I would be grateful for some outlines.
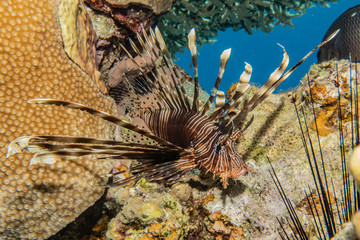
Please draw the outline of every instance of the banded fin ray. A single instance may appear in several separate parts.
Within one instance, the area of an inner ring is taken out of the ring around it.
[[[149,138],[154,140],[160,144],[171,147],[180,149],[182,149],[177,146],[167,141],[148,132],[144,130],[140,129],[134,125],[121,119],[102,111],[97,110],[89,107],[82,104],[69,102],[53,99],[33,99],[28,101],[29,103],[46,104],[51,104],[61,106],[61,105],[69,108],[76,109],[77,109],[88,112],[90,114],[98,117],[130,130],[143,135]]]
[[[70,159],[77,157],[97,154],[97,159],[116,160],[123,159],[136,160],[141,163],[128,170],[135,174],[128,179],[120,180],[109,185],[112,186],[120,186],[144,178],[150,181],[165,179],[173,179],[177,180],[187,172],[189,168],[193,168],[194,161],[193,160],[194,156],[191,152],[180,149],[176,149],[163,146],[153,146],[144,144],[130,143],[126,143],[118,141],[108,140],[103,140],[92,138],[61,136],[50,136],[44,135],[42,136],[20,137],[11,142],[8,151],[8,157],[19,152],[35,152],[35,153],[29,164],[52,164],[60,159]],[[155,167],[149,171],[149,166]],[[115,173],[109,175],[117,175]]]
[[[245,62],[245,70],[241,75],[234,94],[233,95],[222,107],[214,111],[210,116],[211,119],[215,119],[224,114],[227,118],[229,122],[230,118],[231,117],[232,117],[234,113],[232,112],[238,112],[237,108],[241,102],[241,98],[249,87],[249,83],[252,72],[252,68],[251,65]]]
[[[186,92],[181,82],[180,81],[181,77],[181,73],[177,70],[176,66],[173,62],[169,52],[166,46],[165,42],[159,29],[156,26],[155,31],[155,33],[151,28],[150,30],[150,34],[154,40],[154,41],[157,40],[159,47],[161,50],[160,54],[163,56],[164,61],[166,65],[166,69],[165,67],[160,68],[161,71],[163,71],[162,77],[163,77],[170,80],[170,83],[172,83],[172,87],[176,89],[177,95],[183,104],[182,106],[185,108],[190,110],[190,105],[188,97],[186,96]],[[166,73],[166,71],[170,72],[170,78]],[[143,29],[143,35],[146,36],[146,33]]]
[[[294,70],[298,67],[314,52],[323,45],[335,37],[340,30],[338,30],[333,33],[325,40],[322,42],[307,54],[298,62],[290,69],[285,73],[279,76],[279,73],[282,71],[282,67],[289,61],[285,59],[288,58],[287,54],[285,50],[283,60],[278,69],[276,69],[267,81],[262,88],[260,88],[256,94],[252,98],[244,108],[240,111],[238,115],[234,118],[233,123],[236,126],[242,124],[247,114],[251,111],[268,96],[284,81],[291,75]]]
[[[179,96],[183,98],[187,109],[190,109],[190,104],[188,99],[186,96],[186,92],[182,84],[182,82],[179,82],[178,79],[181,79],[181,74],[177,69],[177,65],[174,64],[172,60],[171,56],[167,48],[164,40],[160,31],[157,26],[156,28],[155,26],[155,33],[150,27],[150,32],[153,39],[157,39],[159,46],[161,50],[165,55],[164,58],[166,63],[169,67],[170,71],[172,75],[172,79],[175,84],[175,87],[177,92]],[[143,34],[145,37],[146,33],[145,30],[143,28]]]
[[[202,113],[205,114],[210,108],[210,107],[214,100],[220,84],[226,67],[227,63],[231,53],[231,49],[224,50],[220,57],[220,65],[218,75],[213,88],[212,91],[212,92],[209,98],[202,109]]]
[[[160,89],[167,88],[165,89],[167,90],[162,93],[169,99],[173,99],[173,102],[171,106],[175,106],[179,108],[183,105],[179,102],[180,100],[176,95],[172,94],[172,92],[169,88],[168,83],[167,85],[165,81],[166,80],[161,77],[165,75],[164,71],[157,75],[153,70],[148,73],[152,75],[153,79],[154,77],[153,85],[156,89]],[[159,59],[160,55],[160,51],[161,52],[159,48],[154,48],[155,44],[150,41],[151,40],[146,40],[146,44],[143,40],[140,35],[137,35],[140,43],[143,49],[143,50],[151,60],[153,63],[155,59]],[[129,40],[130,44],[132,48],[135,52],[142,60],[145,65],[146,65],[147,69],[151,69],[147,62],[144,58],[140,51],[136,46],[134,42],[130,39]],[[158,71],[162,71],[161,67],[156,70]],[[153,49],[149,51],[149,47]],[[133,56],[128,56],[131,57]]]
[[[216,101],[215,111],[216,111],[222,107],[225,103],[225,95],[223,91],[219,91],[218,89],[217,94],[216,100],[215,103]]]
[[[193,111],[197,111],[198,109],[198,100],[199,90],[198,71],[197,57],[196,38],[195,30],[196,29],[192,28],[189,33],[188,36],[188,47],[190,51],[192,57],[192,61],[194,73],[194,85],[193,104],[192,109]]]
[[[153,60],[156,59],[163,59],[162,65],[158,66],[154,69],[147,73],[139,65],[134,58],[127,49],[123,46],[121,46],[128,56],[133,62],[140,70],[143,76],[146,80],[146,84],[150,84],[153,91],[156,95],[162,97],[157,102],[163,107],[167,108],[176,109],[189,108],[189,104],[184,94],[184,89],[179,88],[178,75],[177,71],[174,69],[174,65],[171,60],[168,59],[167,54],[164,54],[162,50],[166,51],[166,47],[159,43],[163,40],[160,33],[155,34],[151,29],[149,37],[143,29],[143,38],[138,35],[139,41],[142,46],[144,53],[150,57],[154,65],[160,65]],[[148,67],[147,62],[143,58],[141,53],[134,43],[131,40],[131,44],[133,49]],[[154,79],[154,81],[147,75],[151,74]],[[158,41],[159,46],[155,45]],[[177,94],[172,90],[175,89]]]

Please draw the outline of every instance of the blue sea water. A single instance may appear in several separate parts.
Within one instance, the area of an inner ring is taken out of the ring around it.
[[[283,45],[288,52],[290,59],[288,69],[295,64],[312,49],[320,43],[327,30],[335,19],[348,9],[360,3],[359,0],[340,0],[336,3],[329,3],[330,7],[322,7],[320,4],[308,9],[306,14],[300,17],[293,18],[293,22],[294,28],[278,26],[270,33],[265,33],[259,30],[250,35],[242,30],[235,32],[229,29],[224,32],[220,31],[216,37],[217,41],[213,44],[204,44],[198,51],[199,82],[204,89],[210,92],[216,79],[222,51],[231,47],[231,55],[221,84],[219,89],[225,91],[234,83],[238,81],[241,74],[244,70],[245,62],[251,64],[253,68],[251,83],[260,86],[267,80],[270,75],[279,65],[282,59],[283,51],[276,43]],[[298,86],[301,79],[308,71],[312,64],[317,63],[316,52],[311,56],[278,88],[277,92],[289,90]],[[176,63],[193,76],[193,69],[189,67],[191,64],[191,55],[187,49],[184,53],[175,54],[179,59]]]

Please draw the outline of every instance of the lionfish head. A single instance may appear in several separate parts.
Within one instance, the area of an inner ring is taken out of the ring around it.
[[[203,167],[207,170],[220,177],[223,186],[226,190],[228,183],[228,178],[231,178],[235,180],[238,176],[244,175],[251,171],[249,167],[245,163],[242,159],[240,155],[236,152],[235,141],[233,138],[228,135],[220,135],[213,145],[213,149],[207,162],[212,164],[204,164]]]

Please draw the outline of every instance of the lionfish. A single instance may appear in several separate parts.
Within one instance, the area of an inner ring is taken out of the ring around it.
[[[60,136],[43,135],[39,136],[25,136],[17,138],[9,144],[7,156],[24,151],[35,152],[30,163],[53,163],[59,157],[69,158],[95,154],[104,158],[111,160],[129,159],[136,160],[139,164],[133,164],[129,170],[132,174],[130,177],[112,182],[109,186],[120,186],[144,178],[149,181],[156,181],[163,180],[169,183],[175,183],[190,170],[196,168],[204,170],[220,177],[223,187],[227,189],[229,177],[234,179],[251,171],[235,149],[235,141],[250,125],[254,117],[246,121],[247,115],[270,94],[312,53],[335,35],[335,33],[308,54],[292,68],[284,73],[289,61],[288,54],[282,46],[284,52],[281,64],[270,76],[266,82],[242,108],[238,110],[243,96],[249,85],[249,80],[251,73],[250,66],[243,74],[231,98],[225,104],[224,93],[218,90],[226,66],[232,49],[225,50],[221,55],[219,72],[210,96],[205,103],[199,102],[199,89],[195,29],[191,30],[188,36],[188,43],[191,53],[194,72],[194,92],[192,98],[186,96],[180,74],[172,60],[159,29],[155,27],[155,31],[150,28],[148,35],[143,29],[141,37],[138,33],[137,38],[141,46],[142,52],[131,39],[132,50],[138,55],[136,60],[124,46],[121,46],[141,72],[140,79],[135,85],[128,80],[128,90],[136,107],[136,116],[142,123],[136,125],[105,112],[80,104],[54,99],[34,99],[27,101],[31,103],[61,105],[68,108],[81,110],[115,124],[148,140],[143,142],[134,142],[107,140],[84,137]],[[150,58],[155,68],[151,67],[143,56]],[[215,111],[211,107],[217,98]],[[139,56],[142,60],[142,68],[139,63]],[[124,171],[110,174],[115,175]]]

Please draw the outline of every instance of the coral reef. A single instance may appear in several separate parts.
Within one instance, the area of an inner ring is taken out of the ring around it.
[[[305,225],[305,231],[310,235],[316,233],[309,210],[309,206],[305,203],[303,189],[308,187],[313,177],[309,168],[300,138],[299,128],[293,104],[286,93],[269,96],[254,112],[255,119],[250,128],[245,131],[239,140],[238,150],[251,169],[253,173],[240,177],[236,183],[232,182],[225,191],[221,188],[219,179],[214,179],[209,175],[194,171],[186,176],[179,184],[169,187],[162,184],[141,181],[134,186],[128,186],[123,189],[113,189],[110,198],[115,200],[119,212],[116,218],[112,219],[107,235],[108,238],[120,237],[127,239],[143,239],[182,238],[205,239],[209,238],[242,239],[277,239],[279,227],[274,217],[278,217],[280,221],[285,222],[283,216],[286,212],[280,198],[268,172],[270,168],[266,155],[270,158],[289,199],[296,205],[300,219]],[[338,131],[330,131],[327,135],[321,137],[326,169],[333,179],[335,191],[339,190],[342,186],[338,146]],[[334,72],[336,61],[325,64],[313,65],[309,73],[311,86],[323,85],[326,77],[329,82],[326,86],[330,88],[330,84],[334,84],[332,80],[336,80],[338,75]],[[307,78],[304,77],[302,84],[290,94],[297,96],[298,106],[302,106],[307,117],[310,126],[312,109],[309,102]],[[340,61],[337,68],[342,79],[341,89],[346,89],[348,61]],[[156,204],[161,208],[153,207],[157,212],[159,217],[147,218],[146,210],[140,205],[147,201],[152,204]],[[321,102],[320,97],[315,104],[316,113],[321,112],[328,97],[324,97]],[[351,130],[349,122],[344,122],[344,135],[348,137]],[[337,124],[333,119],[329,119],[332,128],[336,129]],[[245,99],[256,91],[256,87],[252,87]],[[342,96],[342,101],[346,102],[347,95],[345,90]],[[164,204],[165,199],[172,199],[172,204]],[[316,136],[316,131],[310,131],[311,136]],[[339,200],[335,197],[332,197],[332,203]],[[129,213],[129,208],[133,204],[132,209],[137,209]],[[177,221],[178,225],[172,225],[172,220]],[[318,198],[315,193],[314,202]],[[346,154],[351,150],[346,148]],[[315,188],[310,185],[311,191]],[[170,205],[177,208],[169,208]],[[179,213],[176,209],[182,209]]]
[[[341,60],[339,61],[331,61],[323,62],[317,65],[313,65],[309,71],[310,89],[305,92],[303,97],[308,101],[310,100],[310,91],[314,102],[319,105],[320,110],[317,114],[316,119],[318,124],[317,128],[321,136],[326,136],[331,132],[338,130],[338,103],[339,105],[338,97],[339,93],[342,98],[341,103],[341,119],[345,122],[349,122],[351,117],[350,94],[350,85],[349,78],[355,76],[355,69],[354,65],[350,73],[350,62],[346,60]],[[301,85],[304,89],[308,89],[309,84],[307,78],[304,78]],[[314,131],[316,129],[314,120],[310,126]],[[340,92],[338,90],[337,86],[339,86]]]
[[[242,229],[233,225],[228,218],[222,215],[218,212],[211,214],[204,209],[202,205],[212,200],[212,195],[204,195],[192,196],[194,190],[186,183],[178,183],[170,187],[166,187],[162,184],[152,183],[148,183],[143,179],[134,185],[119,189],[111,189],[109,196],[116,204],[122,206],[117,216],[110,221],[106,235],[108,239],[166,239],[210,239],[225,236],[230,239],[242,239],[243,235]]]
[[[97,1],[91,0],[85,0],[89,7],[95,11],[95,16],[102,16],[106,18],[112,19],[119,25],[124,29],[117,28],[117,33],[114,35],[110,35],[104,38],[109,38],[113,36],[119,37],[124,31],[129,30],[135,33],[141,31],[141,27],[148,29],[156,20],[156,16],[164,13],[170,11],[173,1],[163,0],[125,0],[127,1],[119,0],[101,0]],[[92,20],[98,23],[100,23],[104,20],[100,19],[92,18]]]
[[[122,78],[122,72],[118,69],[118,65],[120,68],[130,62],[122,59],[125,55],[120,46],[120,43],[128,47],[129,45],[128,37],[135,39],[135,34],[140,33],[142,28],[147,30],[156,23],[159,16],[171,10],[174,0],[128,0],[124,1],[114,0],[86,0],[88,11],[95,30],[97,34],[98,38],[96,45],[97,58],[97,62],[103,78],[110,86],[111,89],[115,83],[110,79],[116,75]],[[134,68],[128,70],[129,73],[134,70]],[[111,75],[108,77],[109,70]],[[106,81],[110,78],[109,83]]]
[[[258,0],[249,1],[241,0],[210,0],[206,1],[188,0],[178,0],[175,3],[171,12],[161,17],[158,24],[168,44],[169,51],[173,55],[186,47],[186,35],[193,26],[198,33],[197,40],[198,44],[213,42],[218,30],[223,31],[228,28],[233,28],[234,32],[242,29],[251,34],[258,28],[265,32],[271,32],[276,25],[286,25],[293,26],[291,21],[293,17],[301,16],[305,13],[307,8],[319,3],[325,6],[327,2],[335,2],[338,0],[302,0],[280,1]]]
[[[112,163],[101,160],[94,161],[95,155],[91,158],[85,157],[65,161],[59,160],[55,165],[28,165],[33,154],[23,153],[6,158],[7,147],[9,142],[20,136],[45,134],[83,136],[103,138],[113,138],[114,128],[111,124],[78,110],[71,110],[56,106],[39,106],[27,103],[27,100],[35,98],[54,98],[78,102],[109,112],[115,113],[114,101],[100,93],[96,80],[96,67],[81,65],[79,59],[90,59],[92,54],[76,50],[68,55],[63,48],[64,29],[60,30],[58,15],[69,13],[73,7],[80,7],[79,12],[85,12],[81,2],[64,0],[61,4],[64,8],[60,11],[58,1],[1,1],[0,6],[0,29],[0,59],[1,63],[0,78],[0,112],[1,124],[0,155],[0,239],[40,239],[49,237],[65,226],[96,201],[105,191],[100,185],[105,183],[106,178],[102,177],[111,169]],[[87,31],[85,15],[81,15],[76,22],[86,25],[79,28],[78,31]],[[82,33],[84,40],[91,44],[91,34]]]
[[[34,239],[47,238],[72,221],[103,194],[104,190],[100,185],[105,183],[104,175],[113,167],[111,163],[84,157],[65,161],[60,160],[54,165],[29,165],[32,154],[19,154],[6,158],[6,149],[9,142],[19,136],[42,134],[84,136],[110,139],[114,137],[114,128],[109,124],[84,112],[53,106],[38,106],[26,103],[27,99],[48,97],[82,103],[115,114],[115,103],[101,93],[103,87],[98,74],[97,63],[103,66],[110,62],[97,52],[97,62],[93,62],[94,56],[93,45],[94,36],[89,29],[89,23],[82,5],[64,0],[59,8],[58,1],[33,1],[0,2],[1,21],[0,54],[1,67],[0,72],[0,117],[2,121],[0,145],[0,238],[9,239],[21,238]],[[249,129],[240,137],[238,150],[252,170],[251,174],[241,177],[237,183],[232,182],[226,191],[221,188],[219,179],[194,171],[177,184],[170,187],[160,183],[151,183],[141,180],[135,184],[118,189],[111,189],[108,204],[118,211],[117,216],[109,221],[107,238],[144,239],[168,239],[185,238],[194,239],[215,238],[244,239],[246,235],[259,239],[273,239],[277,229],[274,218],[284,215],[285,208],[279,205],[280,199],[267,171],[269,167],[266,156],[272,160],[275,169],[281,169],[280,180],[286,183],[285,189],[290,193],[289,198],[296,203],[301,203],[304,198],[302,189],[312,180],[299,139],[297,120],[287,94],[271,95],[254,112],[254,116],[259,116]],[[335,109],[328,109],[323,118],[320,112],[329,105],[334,105],[335,90],[331,90],[331,80],[337,81],[336,68],[340,71],[342,95],[347,99],[348,77],[346,61],[340,61],[338,69],[334,63],[315,64],[310,73],[312,90],[317,97],[316,109],[327,130],[321,139],[324,146],[324,157],[327,162],[327,170],[332,171],[334,182],[339,182],[339,163],[334,161],[338,152],[337,133],[331,129],[336,129]],[[310,111],[306,78],[301,86],[295,91],[306,111]],[[298,205],[309,232],[314,231],[305,206]],[[71,28],[71,32],[85,30],[84,35],[71,36],[64,26],[74,22],[81,25]],[[62,14],[69,14],[73,20],[62,24]],[[104,7],[104,1],[88,1],[98,8]],[[343,118],[347,119],[346,110],[349,106],[344,102]],[[113,26],[114,19],[106,18],[107,24]],[[88,52],[80,51],[79,46],[87,46]],[[251,95],[256,91],[254,86],[247,94]],[[291,8],[304,6],[303,1],[299,3]],[[100,46],[107,40],[103,39],[96,43]],[[110,35],[114,34],[117,30],[109,29]],[[330,78],[330,82],[325,83],[323,77]],[[214,6],[223,2],[211,1]],[[249,5],[262,3],[253,0]],[[102,34],[107,35],[105,29],[101,27]],[[99,225],[103,232],[105,223]],[[186,88],[191,93],[192,85]],[[347,123],[344,130],[350,129]]]

